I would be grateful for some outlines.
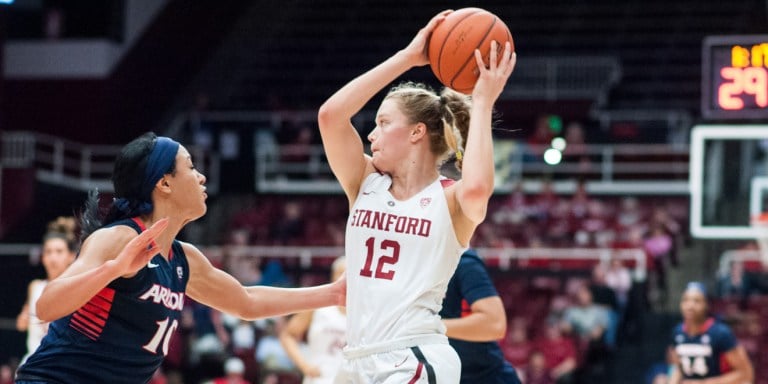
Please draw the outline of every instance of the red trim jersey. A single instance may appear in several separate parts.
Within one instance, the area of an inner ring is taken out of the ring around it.
[[[115,279],[75,312],[51,323],[48,333],[37,350],[17,371],[17,381],[40,381],[48,383],[98,383],[131,384],[148,382],[168,351],[170,339],[178,328],[184,303],[184,294],[189,276],[189,268],[181,244],[174,240],[168,261],[158,254],[133,277]],[[145,229],[141,221],[128,219],[116,222],[108,226],[126,225],[140,232]]]
[[[397,200],[388,192],[393,180],[387,175],[373,173],[364,180],[358,196],[351,209],[347,224],[345,246],[347,261],[347,342],[349,347],[363,347],[375,344],[425,335],[444,334],[445,330],[439,315],[448,283],[456,268],[460,256],[465,249],[456,237],[446,199],[443,185],[451,181],[440,178],[412,197],[404,201]]]
[[[689,334],[682,323],[675,327],[672,337],[672,346],[680,361],[680,369],[684,379],[696,379],[716,377],[732,370],[725,358],[725,353],[737,347],[737,340],[729,328],[723,324],[710,317],[705,323],[701,332],[695,335]]]

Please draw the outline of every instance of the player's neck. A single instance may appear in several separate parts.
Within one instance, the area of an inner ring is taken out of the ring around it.
[[[391,175],[392,179],[392,184],[390,187],[390,192],[392,196],[399,200],[405,200],[415,195],[423,190],[437,179],[440,176],[435,167],[428,167],[418,164],[412,164],[403,171],[395,175]]]
[[[685,328],[686,333],[693,335],[697,335],[704,332],[707,322],[708,318],[704,317],[706,318],[699,320],[688,320],[684,322]]]

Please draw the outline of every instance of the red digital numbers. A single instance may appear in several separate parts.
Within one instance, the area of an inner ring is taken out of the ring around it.
[[[726,110],[738,110],[743,109],[745,105],[743,97],[746,95],[754,99],[756,105],[762,108],[768,106],[768,71],[763,67],[748,67],[744,68],[726,67],[721,69],[720,73],[721,77],[725,82],[720,85],[718,89],[718,103],[720,107]]]
[[[398,242],[391,240],[383,240],[380,245],[380,249],[384,251],[392,251],[387,254],[379,256],[375,273],[375,276],[372,268],[376,242],[374,237],[369,237],[365,243],[367,249],[367,253],[365,263],[363,267],[360,271],[360,275],[366,277],[380,279],[393,280],[396,271],[390,269],[385,271],[386,266],[395,264],[399,261],[400,246]]]

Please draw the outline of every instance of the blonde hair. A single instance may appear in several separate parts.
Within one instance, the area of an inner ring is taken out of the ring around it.
[[[404,82],[392,88],[384,99],[395,99],[411,123],[424,123],[427,128],[431,151],[438,157],[440,164],[448,160],[451,154],[456,154],[455,167],[461,171],[464,148],[469,128],[471,102],[470,97],[445,87],[439,95],[430,87],[424,84],[411,82]]]

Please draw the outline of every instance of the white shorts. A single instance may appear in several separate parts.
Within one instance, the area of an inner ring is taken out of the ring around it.
[[[389,351],[370,354],[365,356],[346,358],[335,379],[335,384],[413,384],[417,383],[428,384],[458,384],[460,380],[461,362],[455,350],[448,343],[430,343]]]

